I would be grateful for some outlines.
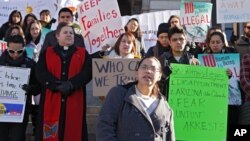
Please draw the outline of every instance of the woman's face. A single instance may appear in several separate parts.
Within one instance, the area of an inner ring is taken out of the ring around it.
[[[150,86],[154,86],[157,82],[158,81],[161,79],[162,74],[160,64],[160,62],[153,58],[148,58],[144,60],[143,61],[139,67],[137,72],[138,82],[139,85]]]
[[[127,25],[127,27],[128,31],[133,33],[136,32],[137,28],[138,30],[139,25],[137,21],[133,20],[131,20]]]
[[[130,39],[125,35],[123,35],[123,36],[120,43],[119,50],[120,56],[125,56],[132,52],[133,47],[133,43],[132,39]]]
[[[41,30],[41,27],[38,25],[40,24],[34,23],[32,25],[31,24],[30,33],[33,39],[36,39],[38,37]]]
[[[171,27],[173,27],[181,24],[180,23],[180,22],[178,18],[175,17],[171,19],[170,23]]]
[[[73,45],[74,41],[74,33],[73,28],[68,26],[64,26],[58,34],[56,34],[57,39],[60,46],[69,46]]]
[[[20,43],[14,43],[10,42],[8,46],[8,49],[7,50],[11,58],[14,60],[18,59],[23,53],[24,52],[24,48],[22,44]]]
[[[224,44],[220,36],[218,35],[213,35],[210,40],[209,42],[209,46],[214,53],[220,53],[224,45]]]
[[[18,13],[14,13],[12,17],[12,22],[16,24],[20,22],[21,18],[20,14]]]
[[[29,15],[26,21],[27,25],[28,25],[33,21],[35,20],[34,17],[30,16]]]

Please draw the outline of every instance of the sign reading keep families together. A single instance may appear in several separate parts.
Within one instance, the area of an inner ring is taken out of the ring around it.
[[[90,54],[91,54],[101,49],[102,46],[106,44],[113,45],[117,39],[120,35],[120,34],[124,32],[124,27],[123,29],[122,24],[120,12],[118,5],[117,0],[109,0],[108,2],[105,0],[84,0],[78,7],[78,11],[80,24],[82,31],[82,35],[83,35],[86,48]]]
[[[28,82],[30,74],[30,69],[24,68],[20,68],[10,67],[0,66],[0,122],[22,122],[23,120],[26,98],[25,91],[21,89],[23,84],[28,84]]]

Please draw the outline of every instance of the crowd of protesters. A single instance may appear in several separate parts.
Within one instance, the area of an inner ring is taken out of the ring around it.
[[[90,56],[85,48],[83,36],[78,33],[78,26],[74,22],[73,14],[71,10],[67,8],[61,8],[58,14],[58,25],[56,30],[49,32],[43,39],[42,35],[43,28],[50,29],[55,20],[50,16],[50,11],[45,9],[40,12],[40,19],[31,13],[27,14],[23,19],[20,11],[15,10],[10,13],[9,20],[0,27],[0,39],[7,42],[7,49],[1,54],[0,61],[0,65],[5,66],[9,66],[31,68],[31,76],[28,84],[24,84],[22,88],[25,92],[27,96],[24,119],[22,123],[6,123],[0,122],[0,141],[25,141],[25,134],[30,114],[31,114],[35,138],[36,141],[46,140],[57,141],[88,141],[86,117],[86,84],[92,80],[92,58],[141,58],[141,60],[136,68],[137,81],[121,86],[114,86],[109,92],[100,113],[97,123],[97,133],[96,137],[98,141],[103,141],[122,140],[126,141],[133,140],[141,141],[147,140],[164,141],[175,141],[175,136],[173,118],[173,112],[168,102],[169,77],[172,71],[170,67],[171,63],[199,65],[198,54],[211,54],[240,53],[240,60],[241,64],[239,85],[242,91],[242,105],[237,106],[233,105],[228,105],[228,128],[234,125],[241,124],[246,125],[250,125],[250,29],[250,21],[243,24],[244,35],[231,44],[227,42],[225,33],[218,27],[211,27],[208,31],[207,38],[204,46],[188,41],[186,33],[181,24],[179,16],[173,15],[169,18],[168,23],[163,23],[159,24],[157,32],[157,43],[153,46],[146,50],[140,27],[139,21],[135,18],[130,19],[124,27],[126,33],[122,33],[114,45],[104,45],[102,50],[91,55]],[[228,69],[225,72],[230,80],[232,75],[232,70]],[[34,105],[31,104],[31,97],[33,97]]]

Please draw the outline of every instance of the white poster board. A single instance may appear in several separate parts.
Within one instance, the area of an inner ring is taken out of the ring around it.
[[[158,26],[159,24],[164,22],[167,23],[171,15],[180,15],[180,11],[178,10],[166,10],[162,11],[158,11],[156,12],[145,13],[137,15],[127,16],[123,16],[122,19],[123,26],[125,26],[129,19],[134,18],[138,19],[142,33],[146,49],[146,51],[152,46],[156,45],[157,39],[157,34]]]
[[[249,13],[250,1],[248,0],[216,0],[216,4],[217,18],[217,23],[226,23],[243,22],[249,22],[250,20],[250,11]]]
[[[92,54],[100,50],[102,46],[106,44],[113,45],[116,41],[120,34],[124,32],[124,30],[122,24],[121,17],[117,0],[111,0],[107,1],[99,0],[94,1],[92,0],[85,0],[80,4],[78,5],[79,23],[81,27],[84,40],[85,46],[89,53]]]
[[[28,82],[30,75],[30,69],[28,68],[22,68],[12,67],[0,66],[0,122],[22,122],[23,120],[25,109],[26,98],[25,91],[21,89],[23,84],[28,84]]]

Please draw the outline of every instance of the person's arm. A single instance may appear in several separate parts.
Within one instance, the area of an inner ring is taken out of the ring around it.
[[[92,61],[91,57],[85,49],[85,61],[83,67],[82,65],[82,69],[81,72],[68,80],[72,85],[73,87],[73,89],[78,89],[83,86],[87,84],[92,78]]]
[[[57,78],[49,72],[48,71],[46,63],[46,50],[42,52],[40,53],[42,54],[40,54],[38,62],[36,66],[36,72],[35,70],[37,80],[39,81],[42,86],[45,86],[53,91],[55,91],[56,85],[57,87],[56,81],[59,81],[59,79]]]
[[[170,123],[169,127],[170,125],[170,131],[167,137],[167,141],[175,141],[175,137],[174,124],[173,116],[173,112],[171,109],[171,114],[170,121],[169,125]]]
[[[104,104],[99,114],[98,120],[97,120],[96,139],[98,141],[117,141],[117,129],[119,113],[121,113],[122,108],[124,101],[124,97],[127,91],[126,89],[121,86],[115,86],[117,87],[113,87],[109,92],[107,96]]]
[[[250,53],[246,54],[243,56],[240,72],[240,84],[242,89],[245,93],[246,95],[250,96],[250,54],[248,54]]]

